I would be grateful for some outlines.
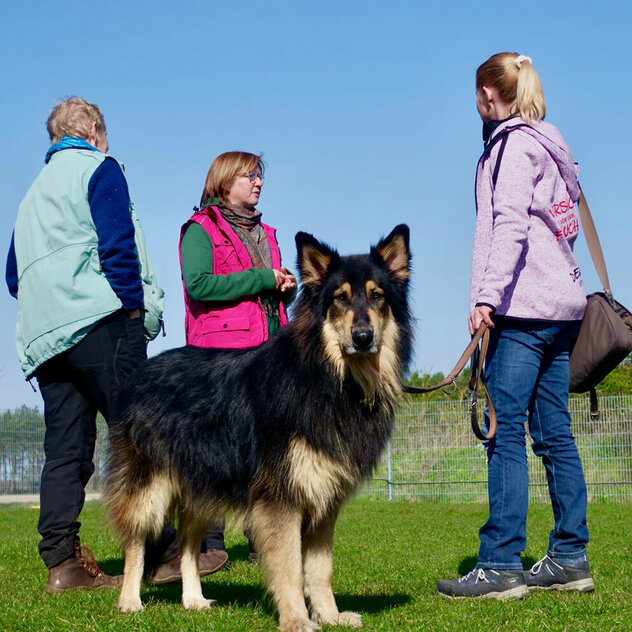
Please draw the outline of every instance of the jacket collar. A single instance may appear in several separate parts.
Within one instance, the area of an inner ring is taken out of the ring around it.
[[[45,158],[45,163],[49,162],[53,154],[62,150],[71,148],[82,149],[86,149],[95,151],[99,151],[97,148],[90,144],[84,139],[77,137],[64,136],[61,140],[50,147],[47,152]]]

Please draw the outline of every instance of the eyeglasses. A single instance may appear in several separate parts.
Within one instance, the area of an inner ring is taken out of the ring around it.
[[[250,171],[242,174],[243,176],[248,178],[251,184],[254,184],[258,177],[263,183],[264,179],[264,175],[258,170],[254,170],[256,171]]]

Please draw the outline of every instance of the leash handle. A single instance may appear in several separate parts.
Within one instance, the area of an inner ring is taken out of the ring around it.
[[[489,393],[485,385],[483,385],[487,401],[490,422],[487,434],[483,433],[478,422],[477,408],[480,377],[484,371],[484,363],[489,343],[489,329],[485,323],[481,323],[480,327],[472,337],[471,341],[461,356],[453,369],[445,378],[435,385],[428,387],[402,385],[403,391],[407,393],[426,393],[453,384],[469,360],[470,364],[470,377],[468,385],[470,392],[470,408],[472,429],[476,437],[480,440],[489,440],[495,435],[497,423],[496,413]]]
[[[486,323],[482,323],[474,338],[480,333],[475,350],[472,354],[470,362],[470,376],[468,385],[470,393],[470,419],[472,430],[476,437],[482,441],[491,439],[495,436],[497,425],[497,419],[494,407],[486,385],[484,383],[484,364],[489,344],[490,333]],[[478,420],[478,404],[479,388],[482,380],[487,403],[489,418],[489,425],[487,434],[483,433]],[[480,348],[477,344],[480,339]]]

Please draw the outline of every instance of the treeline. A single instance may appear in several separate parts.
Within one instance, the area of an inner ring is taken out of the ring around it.
[[[627,358],[598,385],[597,390],[598,395],[608,396],[615,395],[632,395],[632,355]],[[463,400],[469,397],[468,383],[469,379],[469,371],[467,367],[457,378],[453,386],[423,394],[410,396],[415,400],[422,399],[430,401],[445,400]],[[426,387],[437,384],[445,377],[443,373],[439,372],[433,374],[415,371],[404,383],[411,385]],[[572,396],[584,396],[572,394]]]
[[[41,473],[45,458],[43,441],[45,429],[44,416],[37,407],[29,407],[24,405],[14,410],[0,413],[0,494],[34,493],[39,491]],[[90,485],[94,488],[100,484],[99,477],[104,456],[102,450],[97,450],[95,466],[96,470]],[[98,418],[99,438],[105,435],[105,423],[99,414]]]

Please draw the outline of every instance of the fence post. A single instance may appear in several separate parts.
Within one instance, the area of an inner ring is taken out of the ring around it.
[[[389,437],[387,444],[387,449],[388,471],[387,475],[388,489],[388,500],[391,501],[393,500],[393,480],[392,457],[392,442]]]

